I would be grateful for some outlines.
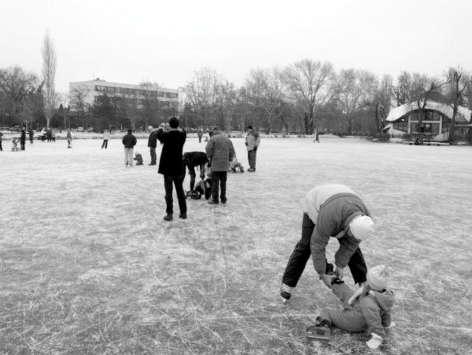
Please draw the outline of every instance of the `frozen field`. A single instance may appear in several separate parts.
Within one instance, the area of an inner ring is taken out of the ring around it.
[[[377,236],[360,244],[369,265],[384,263],[391,268],[391,286],[396,292],[397,302],[392,315],[396,325],[382,351],[388,354],[471,354],[472,345],[472,147],[436,147],[370,143],[360,140],[324,139],[316,146],[309,139],[263,140],[258,157],[258,171],[254,174],[228,175],[228,206],[215,208],[202,201],[188,200],[189,220],[161,221],[164,214],[163,180],[156,167],[142,166],[124,169],[121,141],[112,140],[107,151],[99,149],[101,140],[74,140],[72,149],[66,150],[66,142],[26,144],[27,152],[0,152],[0,353],[176,353],[338,354],[367,353],[364,336],[336,331],[330,345],[306,344],[303,331],[321,307],[338,305],[335,299],[316,277],[310,261],[290,304],[283,306],[278,297],[280,278],[290,253],[300,234],[301,212],[299,201],[307,190],[320,183],[332,181],[348,184],[364,197],[378,225]],[[243,140],[234,140],[239,160],[248,167]],[[145,140],[140,140],[136,150],[142,153],[147,165],[149,158]],[[184,150],[202,150],[205,146],[190,138]],[[331,242],[331,254],[338,243]]]

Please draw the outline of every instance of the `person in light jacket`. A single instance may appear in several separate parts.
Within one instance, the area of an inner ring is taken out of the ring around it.
[[[227,201],[226,189],[227,173],[231,161],[235,155],[234,147],[230,139],[224,135],[221,131],[215,130],[213,135],[206,146],[207,157],[208,157],[212,180],[212,191],[210,204],[219,204],[218,194],[220,188],[220,200],[224,205]]]
[[[248,126],[245,144],[248,152],[248,159],[249,167],[248,172],[255,172],[256,170],[256,160],[257,150],[260,143],[260,137],[258,132],[254,130],[252,126]]]
[[[366,281],[367,267],[359,245],[362,240],[374,233],[374,223],[366,206],[357,193],[345,185],[337,184],[327,184],[317,186],[308,192],[303,200],[303,210],[302,237],[291,254],[282,279],[281,296],[285,302],[290,298],[291,294],[303,272],[306,264],[311,254],[314,267],[321,280],[328,285],[327,274],[334,271],[342,279],[345,267],[349,266],[354,282],[360,285]],[[332,264],[327,263],[325,251],[331,236],[339,241],[339,248],[335,255],[335,271]]]

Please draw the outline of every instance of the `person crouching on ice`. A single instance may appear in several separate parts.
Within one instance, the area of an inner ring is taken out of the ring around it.
[[[302,238],[296,245],[290,257],[283,276],[280,294],[285,303],[289,298],[303,272],[311,253],[315,270],[326,285],[330,286],[326,273],[333,272],[333,265],[327,262],[325,252],[326,247],[331,236],[339,240],[339,248],[335,255],[336,273],[338,277],[342,279],[345,267],[349,266],[354,282],[360,285],[366,281],[367,267],[359,246],[360,241],[373,233],[374,223],[367,208],[359,196],[347,186],[338,184],[328,184],[318,186],[308,192],[303,201]]]
[[[366,331],[370,335],[370,339],[366,343],[369,348],[376,349],[381,345],[386,334],[385,329],[391,328],[391,312],[394,302],[394,293],[388,287],[385,275],[385,265],[379,265],[369,269],[367,276],[367,282],[359,289],[355,291],[348,286],[341,280],[335,276],[331,276],[330,287],[333,292],[343,304],[344,310],[323,309],[320,314],[316,319],[316,326],[335,327],[351,332],[361,332]]]

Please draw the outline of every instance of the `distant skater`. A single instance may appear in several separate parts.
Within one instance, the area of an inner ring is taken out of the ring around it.
[[[67,147],[68,149],[72,148],[71,143],[72,145],[72,136],[70,128],[69,130],[68,128],[66,137],[68,146]]]
[[[102,144],[101,149],[107,149],[109,140],[110,138],[110,130],[104,130],[102,136],[103,140]]]
[[[2,142],[2,138],[3,134],[4,133],[0,132],[0,151],[3,151]]]
[[[122,142],[124,147],[125,165],[125,167],[129,167],[128,166],[132,167],[133,165],[133,156],[134,146],[135,146],[137,142],[136,137],[132,134],[132,130],[130,128],[122,139]]]
[[[34,130],[30,128],[28,132],[29,136],[30,144],[33,144],[34,140]]]
[[[25,149],[26,135],[26,131],[24,127],[21,131],[20,140],[20,146],[22,151],[26,150]]]
[[[202,128],[201,130],[200,128],[197,133],[198,139],[200,144],[202,142],[203,132]]]
[[[156,165],[156,161],[157,159],[156,154],[157,140],[157,136],[158,132],[151,125],[147,128],[150,132],[150,134],[148,140],[148,146],[150,151],[150,155],[151,161],[148,165],[152,166]]]
[[[252,126],[248,126],[247,128],[247,132],[245,144],[247,148],[248,154],[248,159],[249,167],[248,172],[255,172],[256,170],[256,160],[257,150],[259,146],[260,142],[260,136],[258,132],[254,130]]]

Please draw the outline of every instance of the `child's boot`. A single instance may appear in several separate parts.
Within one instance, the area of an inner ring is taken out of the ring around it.
[[[380,336],[374,333],[373,334],[372,332],[371,337],[366,343],[367,345],[370,349],[376,349],[382,344],[383,338]]]

